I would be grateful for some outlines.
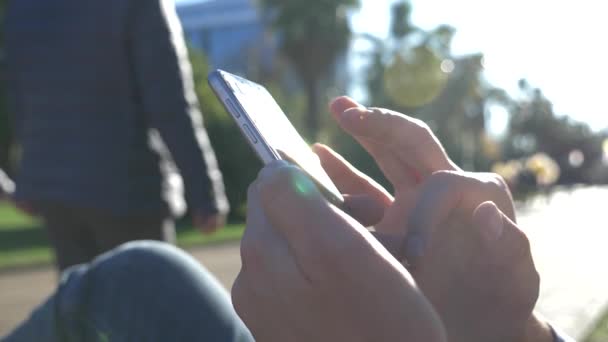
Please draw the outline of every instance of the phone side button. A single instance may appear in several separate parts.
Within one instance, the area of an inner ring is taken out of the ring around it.
[[[237,108],[234,104],[232,100],[230,98],[226,98],[226,102],[230,108],[230,109],[232,113],[236,118],[240,118],[240,114]]]
[[[254,144],[258,143],[258,141],[255,135],[251,129],[247,124],[243,124],[243,127],[251,142],[255,143]]]

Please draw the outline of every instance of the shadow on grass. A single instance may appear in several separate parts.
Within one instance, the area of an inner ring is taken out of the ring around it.
[[[20,227],[15,229],[7,228],[0,230],[0,251],[6,252],[26,249],[38,247],[47,247],[50,245],[46,231],[43,227]]]
[[[0,273],[7,271],[20,270],[26,267],[35,267],[50,264],[53,259],[53,252],[44,227],[35,225],[31,226],[0,224]],[[177,242],[180,247],[191,248],[191,247],[238,241],[242,236],[244,229],[244,224],[232,224],[211,235],[204,235],[190,226],[184,226],[180,225],[177,229]]]

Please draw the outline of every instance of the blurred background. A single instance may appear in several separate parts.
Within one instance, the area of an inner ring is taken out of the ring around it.
[[[608,77],[601,13],[602,3],[589,0],[574,3],[544,0],[503,2],[470,0],[449,1],[429,0],[394,1],[388,0],[177,0],[176,7],[189,45],[197,91],[206,125],[222,171],[232,209],[230,228],[205,239],[184,225],[179,231],[181,244],[187,247],[238,239],[242,231],[247,186],[257,174],[260,164],[206,83],[209,70],[219,68],[242,75],[266,86],[304,137],[310,142],[321,141],[333,147],[359,168],[390,188],[369,156],[350,138],[343,134],[329,118],[326,104],[335,96],[347,94],[367,105],[388,108],[419,118],[429,124],[454,161],[466,170],[498,172],[507,180],[516,198],[523,221],[545,226],[560,222],[592,222],[590,231],[596,232],[606,227],[599,204],[608,200],[608,193],[600,186],[608,183],[608,109],[604,102],[605,81]],[[18,212],[6,201],[0,204],[0,272],[13,274],[24,267],[49,263],[50,254],[46,238],[37,221]],[[5,109],[4,66],[0,33],[0,166],[11,177],[20,153],[11,131],[11,114]],[[594,306],[582,322],[571,317],[571,326],[580,325],[579,337],[607,323],[601,323],[598,309],[606,303],[608,296],[600,293],[592,298]],[[564,207],[566,214],[577,215],[577,221],[564,221],[563,217],[548,219]],[[600,277],[601,258],[595,254],[592,275]],[[558,263],[558,252],[547,252],[540,257]],[[571,240],[574,227],[564,227],[563,240]],[[4,15],[4,2],[0,2],[0,28]],[[542,235],[544,241],[560,235]],[[586,235],[603,241],[603,236]],[[565,310],[558,301],[556,310]],[[558,282],[563,273],[555,275]]]

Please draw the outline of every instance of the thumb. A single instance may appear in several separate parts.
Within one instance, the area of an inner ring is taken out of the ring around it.
[[[531,259],[531,252],[530,243],[524,231],[521,229],[492,202],[488,201],[480,204],[473,213],[472,218],[473,225],[479,232],[481,239],[482,246],[486,251],[488,262],[498,266],[512,264]]]
[[[473,223],[479,230],[479,232],[483,242],[489,245],[496,243],[502,236],[504,231],[504,225],[503,215],[495,204],[491,201],[487,201],[480,204],[475,210],[473,214]]]

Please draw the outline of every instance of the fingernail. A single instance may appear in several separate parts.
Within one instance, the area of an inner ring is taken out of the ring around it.
[[[407,259],[412,260],[419,258],[424,254],[425,246],[424,241],[422,237],[418,235],[414,235],[407,238],[405,254]]]
[[[365,119],[365,118],[372,112],[364,108],[350,108],[343,112],[341,115],[343,119],[352,119],[357,118],[361,120]]]
[[[261,180],[265,179],[275,174],[280,168],[284,167],[289,166],[288,162],[284,160],[277,160],[268,164],[262,168],[258,175],[258,179]]]
[[[478,223],[482,226],[480,228],[482,237],[485,241],[493,243],[500,239],[504,229],[504,223],[502,215],[494,203],[490,202],[486,202],[479,206],[475,215],[482,215],[482,222]]]

